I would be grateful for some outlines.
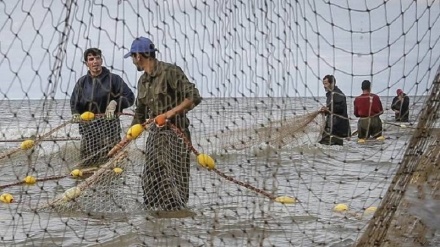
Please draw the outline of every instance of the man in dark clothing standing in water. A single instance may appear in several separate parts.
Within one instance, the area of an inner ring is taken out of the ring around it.
[[[397,96],[394,97],[392,103],[391,108],[395,113],[395,121],[398,122],[408,122],[409,120],[409,106],[410,100],[408,96],[404,93],[402,89],[398,89],[396,92]]]
[[[343,139],[351,136],[351,133],[347,110],[346,96],[344,94],[336,85],[336,78],[332,75],[326,75],[323,79],[323,84],[326,91],[326,106],[321,108],[321,112],[326,115],[326,121],[325,128],[320,141],[319,142],[320,144],[329,145],[343,145]]]

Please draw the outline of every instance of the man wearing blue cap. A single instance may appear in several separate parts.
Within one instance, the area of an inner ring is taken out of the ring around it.
[[[156,59],[156,47],[150,39],[143,37],[134,39],[130,51],[123,58],[131,57],[134,64],[139,71],[144,71],[138,82],[138,90],[135,115],[131,125],[142,123],[159,115],[164,115],[168,121],[176,126],[191,140],[190,132],[188,128],[190,123],[187,117],[187,113],[202,101],[198,89],[188,79],[180,67]],[[167,127],[151,126],[146,145],[146,163],[144,167],[142,182],[144,197],[144,202],[150,209],[167,210],[176,210],[184,208],[189,198],[190,152],[182,138],[178,137],[175,132]]]

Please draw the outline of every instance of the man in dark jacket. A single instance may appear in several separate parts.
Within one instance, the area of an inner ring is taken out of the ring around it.
[[[404,93],[402,89],[397,89],[396,94],[397,92],[397,96],[395,96],[393,100],[391,105],[391,109],[395,112],[395,121],[400,122],[408,122],[409,120],[409,106],[410,100],[408,96]]]
[[[115,145],[121,140],[121,130],[120,121],[118,115],[124,109],[133,105],[135,99],[134,94],[121,77],[110,72],[107,68],[102,66],[102,51],[96,48],[89,48],[84,53],[84,62],[88,69],[88,73],[80,78],[77,82],[73,90],[70,101],[71,110],[74,120],[79,120],[79,115],[87,111],[93,112],[95,114],[105,114],[107,109],[113,108],[111,112],[106,112],[110,118],[101,116],[91,121],[79,121],[79,130],[81,137],[80,154],[83,166],[97,166],[107,161],[107,154],[111,149]]]
[[[323,84],[326,91],[326,107],[321,108],[321,112],[323,112],[326,116],[326,121],[325,128],[320,141],[319,142],[320,144],[331,145],[343,145],[343,139],[351,136],[350,126],[347,112],[347,108],[346,97],[342,91],[336,86],[336,78],[332,75],[326,75],[323,79]]]

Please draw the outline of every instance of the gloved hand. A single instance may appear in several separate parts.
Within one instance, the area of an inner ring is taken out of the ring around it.
[[[117,103],[115,100],[111,100],[113,101],[110,101],[106,109],[105,114],[106,119],[113,119],[115,116],[115,114]]]
[[[81,119],[80,114],[76,113],[74,114],[72,114],[72,122],[77,123],[81,121]]]

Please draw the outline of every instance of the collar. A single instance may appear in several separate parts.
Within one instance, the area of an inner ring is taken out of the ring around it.
[[[156,77],[162,73],[164,69],[164,65],[163,62],[156,60],[156,64],[155,68],[151,74],[147,74],[145,71],[144,73],[147,77],[151,77],[152,78]]]

